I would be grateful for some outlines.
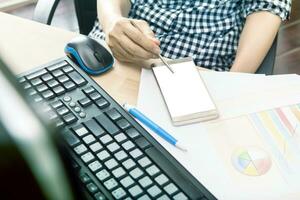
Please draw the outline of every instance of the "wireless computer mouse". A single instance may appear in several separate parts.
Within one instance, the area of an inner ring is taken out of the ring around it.
[[[98,42],[95,40],[86,36],[82,35],[73,39],[67,44],[65,48],[65,52],[67,56],[76,61],[82,69],[86,72],[91,75],[99,75],[107,71],[112,68],[114,61],[114,59],[110,52]]]

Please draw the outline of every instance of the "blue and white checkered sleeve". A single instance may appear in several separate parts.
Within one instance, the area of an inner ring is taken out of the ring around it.
[[[284,21],[290,18],[291,6],[292,0],[245,0],[244,14],[245,17],[255,12],[262,11],[267,11],[272,13],[278,16]]]

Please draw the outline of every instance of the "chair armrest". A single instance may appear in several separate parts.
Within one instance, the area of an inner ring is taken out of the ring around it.
[[[43,23],[49,25],[50,25],[55,11],[60,0],[39,0],[37,3],[36,7],[35,7],[33,19],[34,20],[38,22]]]
[[[277,45],[278,35],[275,38],[273,43],[270,49],[264,59],[256,73],[258,74],[262,74],[271,75],[273,74],[274,67],[276,56]]]

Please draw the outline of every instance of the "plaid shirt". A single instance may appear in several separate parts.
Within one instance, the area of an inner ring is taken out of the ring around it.
[[[174,59],[190,56],[194,58],[196,65],[219,71],[228,71],[232,65],[236,54],[240,34],[242,30],[247,16],[254,12],[261,11],[268,11],[279,16],[282,20],[286,20],[289,16],[291,8],[291,0],[131,0],[132,6],[129,14],[129,18],[140,19],[147,21],[156,35],[161,41],[161,48],[163,56]],[[91,37],[98,39],[106,38],[97,19],[95,25],[90,34]]]

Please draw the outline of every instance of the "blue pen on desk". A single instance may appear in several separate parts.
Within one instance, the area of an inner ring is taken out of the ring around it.
[[[124,104],[123,106],[125,110],[127,110],[131,115],[149,128],[165,140],[176,147],[184,151],[187,151],[187,149],[178,142],[180,141],[177,140],[163,129],[135,108],[134,107],[127,104]]]

